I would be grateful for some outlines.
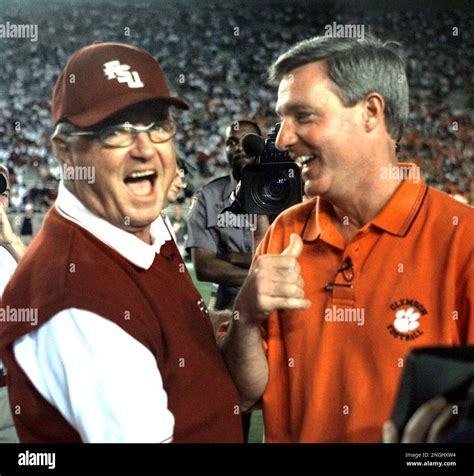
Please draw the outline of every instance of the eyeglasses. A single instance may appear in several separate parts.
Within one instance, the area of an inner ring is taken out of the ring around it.
[[[153,143],[163,143],[171,139],[176,134],[177,128],[176,124],[172,119],[152,123],[147,126],[134,126],[128,123],[121,124],[107,127],[97,131],[80,131],[67,133],[68,136],[86,136],[97,137],[102,144],[107,147],[126,147],[132,145],[136,139],[137,135],[142,132],[146,132]]]

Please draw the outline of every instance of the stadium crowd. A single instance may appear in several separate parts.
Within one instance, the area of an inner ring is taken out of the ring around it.
[[[471,17],[465,12],[429,11],[375,12],[368,16],[333,6],[318,6],[318,2],[268,2],[263,9],[260,2],[246,2],[244,6],[230,0],[206,0],[191,6],[185,0],[158,3],[151,1],[131,5],[126,2],[99,3],[36,2],[26,12],[19,3],[6,4],[1,15],[2,23],[38,24],[38,41],[3,38],[0,54],[0,163],[6,164],[11,174],[11,208],[18,213],[29,203],[38,211],[44,211],[54,201],[61,169],[50,151],[49,138],[51,133],[50,108],[51,87],[71,53],[83,45],[99,40],[128,42],[146,48],[160,61],[176,93],[187,98],[193,107],[191,112],[180,113],[180,128],[177,137],[179,156],[194,166],[194,177],[188,177],[187,197],[213,177],[228,173],[228,165],[223,153],[223,128],[232,121],[244,117],[254,119],[266,130],[277,120],[274,111],[275,87],[267,84],[266,69],[278,54],[300,39],[324,33],[326,24],[364,24],[365,30],[383,38],[401,41],[407,58],[408,77],[411,92],[409,124],[401,142],[400,160],[419,163],[426,182],[473,204],[473,149],[474,127],[468,111],[474,109],[473,77],[469,70],[468,49],[472,42]]]

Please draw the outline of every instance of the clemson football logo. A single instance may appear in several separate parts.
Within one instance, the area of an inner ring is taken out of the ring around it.
[[[419,312],[415,312],[414,308],[412,307],[406,309],[401,309],[396,312],[396,317],[393,324],[394,327],[397,331],[405,334],[418,328],[420,324],[419,322],[420,314]]]
[[[395,311],[395,316],[393,322],[389,325],[387,327],[391,335],[399,339],[408,341],[418,338],[424,333],[420,328],[421,325],[420,318],[428,313],[423,305],[416,300],[408,299],[403,299],[392,304],[390,308]]]

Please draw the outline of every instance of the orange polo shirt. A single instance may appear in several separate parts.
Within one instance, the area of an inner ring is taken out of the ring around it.
[[[278,254],[287,247],[293,232],[303,237],[304,249],[299,259],[305,284],[305,295],[313,303],[308,310],[274,312],[265,323],[269,376],[269,383],[263,397],[266,442],[380,442],[382,423],[390,417],[407,352],[414,347],[432,345],[456,345],[474,343],[474,285],[473,266],[474,208],[462,204],[424,183],[405,180],[377,216],[365,226],[346,244],[332,221],[331,205],[318,198],[288,209],[274,222],[256,254]],[[352,268],[339,272],[350,257]],[[325,287],[329,282],[341,285]]]

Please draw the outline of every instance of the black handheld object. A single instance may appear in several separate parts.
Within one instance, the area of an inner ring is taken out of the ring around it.
[[[413,349],[408,355],[399,387],[398,394],[391,417],[397,428],[401,431],[415,411],[425,402],[437,396],[444,396],[449,401],[454,403],[460,400],[467,400],[468,392],[474,381],[474,347],[428,347]]]
[[[242,170],[241,178],[240,202],[242,210],[248,213],[253,213],[267,215],[278,215],[282,210],[302,201],[302,185],[300,173],[300,169],[290,157],[288,153],[278,150],[275,145],[276,138],[280,127],[278,122],[271,130],[266,140],[255,134],[247,134],[242,141],[243,148],[248,156],[254,158],[254,162],[245,166]]]
[[[262,137],[256,134],[250,133],[244,136],[242,140],[242,146],[244,150],[249,157],[259,157],[263,152],[265,148],[265,142]]]
[[[4,175],[0,173],[0,194],[2,194],[7,190],[8,186],[7,180],[6,179]]]

